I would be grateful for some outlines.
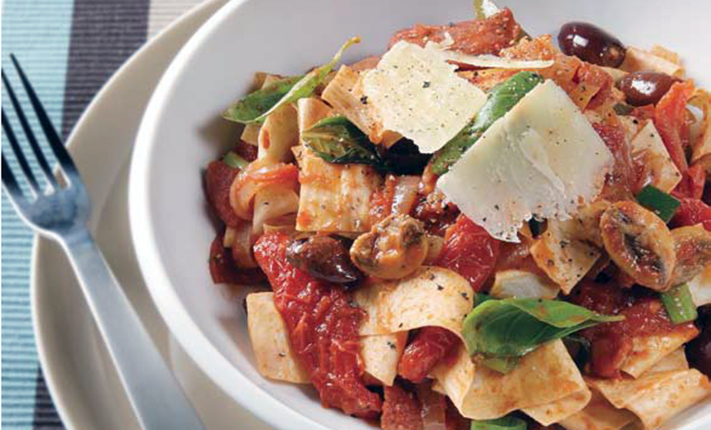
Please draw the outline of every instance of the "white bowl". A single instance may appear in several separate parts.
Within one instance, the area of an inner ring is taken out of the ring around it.
[[[223,390],[276,428],[294,430],[336,428],[341,430],[373,428],[369,424],[321,406],[313,390],[266,380],[257,373],[246,328],[246,320],[240,302],[228,299],[211,281],[208,269],[208,251],[215,232],[207,215],[200,174],[206,164],[236,141],[235,127],[220,117],[220,112],[246,92],[256,71],[295,74],[328,61],[340,45],[351,36],[360,35],[364,42],[347,51],[346,63],[384,50],[393,31],[418,23],[440,24],[472,18],[471,0],[414,1],[410,0],[304,0],[294,1],[266,0],[234,1],[225,6],[194,36],[175,59],[154,94],[141,127],[132,165],[130,188],[130,214],[133,238],[142,271],[155,303],[175,337],[196,362]],[[674,6],[665,0],[587,1],[499,1],[511,6],[517,18],[531,34],[554,33],[562,23],[572,20],[588,20],[606,28],[628,44],[647,48],[656,42],[681,53],[693,77],[710,87],[711,59],[708,55],[709,37],[707,31],[709,6],[705,0],[687,1]],[[701,428],[709,413],[698,409],[685,418],[685,429]]]

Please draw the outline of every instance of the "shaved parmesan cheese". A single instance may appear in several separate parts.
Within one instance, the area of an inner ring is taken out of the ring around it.
[[[491,55],[481,55],[475,56],[453,51],[440,51],[441,55],[447,60],[483,68],[523,69],[541,69],[550,67],[554,64],[554,60],[521,60],[513,59]],[[425,49],[437,49],[430,42]]]
[[[606,173],[613,160],[612,154],[586,118],[561,88],[549,80],[533,89],[506,115],[494,123],[448,172],[439,179],[437,186],[465,215],[484,228],[495,238],[511,242],[518,242],[517,233],[523,223],[534,216],[547,219],[569,219],[583,205],[594,200],[602,188]]]
[[[375,69],[366,72],[363,78],[363,92],[372,108],[378,113],[384,129],[396,132],[412,140],[423,153],[432,153],[441,148],[461,130],[474,116],[487,99],[485,93],[455,73],[456,66],[449,64],[434,50],[429,50],[400,40],[382,58]]]

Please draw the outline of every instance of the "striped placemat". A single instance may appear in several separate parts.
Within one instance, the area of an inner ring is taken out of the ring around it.
[[[2,0],[2,68],[10,70],[8,54],[14,53],[31,79],[53,122],[66,138],[84,109],[104,83],[134,51],[178,16],[197,4],[201,0]],[[55,430],[63,427],[47,391],[38,362],[31,324],[29,292],[30,258],[33,234],[17,217],[3,192],[2,199],[2,299],[2,430]],[[2,136],[3,152],[7,154],[6,141]],[[3,90],[3,106],[8,103]]]

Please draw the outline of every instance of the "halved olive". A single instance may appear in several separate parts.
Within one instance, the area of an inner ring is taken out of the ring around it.
[[[340,240],[327,236],[313,236],[306,239],[294,240],[287,250],[287,258],[291,264],[317,278],[336,283],[350,283],[359,280],[362,274],[351,262],[348,250]]]
[[[592,24],[583,22],[571,22],[563,25],[559,31],[558,40],[561,50],[567,55],[573,55],[587,62],[606,67],[617,67],[621,65],[625,58],[626,50],[621,41],[604,30]]]
[[[642,106],[652,104],[656,104],[668,91],[674,83],[680,80],[664,73],[651,71],[637,71],[629,74],[622,79],[619,84],[620,90],[624,93],[627,103],[633,106]]]

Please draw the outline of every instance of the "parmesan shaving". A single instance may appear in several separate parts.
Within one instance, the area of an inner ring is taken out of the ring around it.
[[[486,96],[484,92],[456,74],[456,66],[447,63],[442,56],[433,50],[428,50],[417,45],[399,41],[381,59],[377,67],[365,73],[362,88],[368,102],[381,120],[383,128],[400,134],[412,140],[423,153],[432,153],[441,148],[459,132],[474,116],[485,102]]]

